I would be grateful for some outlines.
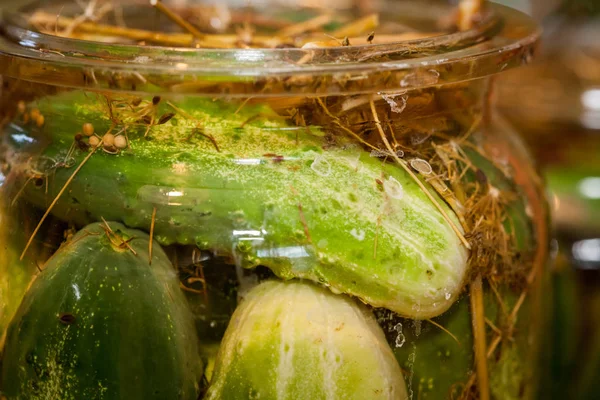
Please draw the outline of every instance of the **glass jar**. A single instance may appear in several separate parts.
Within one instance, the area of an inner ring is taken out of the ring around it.
[[[541,183],[516,133],[493,111],[491,75],[530,61],[539,35],[536,25],[525,15],[492,3],[471,18],[445,2],[287,2],[267,1],[211,6],[183,3],[110,7],[93,1],[84,13],[72,3],[49,2],[4,14],[0,50],[2,144],[1,229],[1,328],[4,333],[0,390],[9,398],[41,398],[248,399],[532,398],[536,391],[540,335],[544,323],[543,278],[548,249],[547,209]],[[195,33],[180,33],[173,20]]]
[[[500,108],[512,125],[517,127],[533,150],[546,179],[551,198],[556,241],[557,261],[553,270],[554,299],[553,303],[554,315],[549,351],[552,355],[548,371],[545,375],[544,398],[564,398],[591,399],[598,398],[600,377],[600,322],[598,318],[600,307],[600,224],[600,111],[600,45],[596,39],[600,34],[600,9],[597,1],[565,1],[563,6],[545,21],[544,51],[535,64],[523,69],[520,74],[508,73],[499,82],[498,96]]]

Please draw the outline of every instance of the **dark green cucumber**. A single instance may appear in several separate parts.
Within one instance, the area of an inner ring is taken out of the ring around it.
[[[314,284],[298,281],[285,282],[267,281],[252,289],[235,312],[220,347],[206,400],[238,400],[242,399],[285,400],[341,399],[348,400],[404,400],[408,399],[401,370],[385,338],[372,313],[364,306],[346,296],[334,294]]]
[[[177,117],[166,124],[152,127],[149,141],[141,138],[143,132],[129,131],[131,149],[114,156],[98,151],[78,173],[52,211],[61,218],[84,224],[104,218],[123,222],[128,226],[148,230],[156,207],[155,237],[162,244],[197,244],[201,249],[216,250],[233,254],[243,267],[267,266],[283,279],[305,278],[321,282],[337,291],[355,295],[371,305],[388,308],[408,317],[426,318],[441,314],[454,302],[461,290],[466,272],[468,253],[447,221],[409,175],[397,165],[386,163],[338,137],[336,147],[319,129],[290,126],[275,117],[260,117],[274,113],[264,106],[246,106],[236,114],[237,105],[191,97],[176,103],[195,119]],[[51,142],[36,160],[44,163],[63,161],[75,135],[85,121],[94,122],[97,132],[107,131],[109,124],[105,103],[97,97],[71,92],[43,100],[38,106],[47,117],[44,129]],[[76,151],[70,168],[58,167],[49,171],[49,191],[28,185],[23,198],[43,208],[52,200],[88,152]],[[187,139],[201,120],[206,134],[211,134],[220,147],[218,152],[211,142],[198,136]],[[447,214],[459,225],[451,209],[439,200]]]
[[[442,399],[459,398],[475,371],[473,345],[472,318],[468,296],[462,296],[445,314],[433,320],[438,326],[428,321],[418,321],[396,318],[384,314],[378,318],[388,335],[388,340],[400,365],[405,373],[405,379],[408,390],[415,398],[428,399]],[[525,301],[510,340],[504,340],[495,349],[493,356],[488,358],[491,393],[494,399],[523,399],[522,390],[530,395],[536,384],[538,366],[535,354],[537,347],[531,345],[531,320],[536,317],[531,314],[530,301]],[[502,307],[491,290],[487,288],[484,299],[486,318],[497,326],[505,327],[507,320],[501,309],[512,310],[518,299],[518,295],[509,288],[501,290]],[[493,330],[487,339],[488,347],[497,335]]]
[[[473,343],[469,304],[468,299],[462,297],[445,313],[434,321],[453,334],[460,342],[456,341],[453,337],[428,321],[413,321],[405,319],[380,317],[381,322],[388,333],[389,341],[400,365],[405,372],[405,379],[409,392],[413,393],[413,398],[430,399],[444,399],[451,398],[452,387],[458,387],[467,382],[473,369]]]
[[[169,399],[196,400],[202,369],[194,325],[184,297],[180,290],[176,273],[158,244],[154,245],[152,262],[149,266],[148,236],[140,231],[128,229],[118,223],[110,223],[111,234],[103,224],[89,225],[75,235],[70,242],[57,251],[33,283],[11,323],[7,335],[1,374],[1,390],[9,399],[45,400],[92,399]]]

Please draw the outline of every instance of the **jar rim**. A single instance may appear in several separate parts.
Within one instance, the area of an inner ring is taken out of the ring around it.
[[[409,90],[484,77],[530,61],[542,31],[530,17],[511,8],[491,3],[472,29],[424,38],[380,44],[366,44],[320,48],[276,48],[216,49],[114,44],[62,37],[39,32],[31,28],[21,12],[3,12],[0,16],[0,75],[41,83],[50,83],[71,88],[108,89],[129,92],[166,92],[237,96],[264,96],[348,94]],[[130,78],[126,86],[111,83],[111,77],[125,75]],[[166,87],[150,84],[158,81],[171,81]],[[32,10],[37,6],[33,3],[20,10]],[[282,83],[271,85],[270,80]],[[129,86],[131,80],[138,82]]]

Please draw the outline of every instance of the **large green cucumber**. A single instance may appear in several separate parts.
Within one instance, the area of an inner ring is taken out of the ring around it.
[[[196,400],[202,369],[193,320],[179,287],[176,273],[158,244],[154,246],[152,262],[149,266],[148,237],[144,232],[128,229],[118,223],[109,223],[114,234],[105,232],[106,226],[95,224],[86,227],[76,234],[70,242],[57,251],[31,286],[8,330],[1,374],[1,390],[9,399],[46,400],[89,399],[183,399]],[[123,240],[130,240],[126,246]]]
[[[350,298],[334,294],[311,283],[267,281],[252,290],[235,312],[221,345],[215,364],[215,368],[206,400],[236,400],[241,399],[292,400],[339,399],[353,400],[375,399],[403,400],[408,398],[401,371],[381,329],[370,311]]]
[[[238,105],[190,97],[177,103],[196,120],[179,117],[163,125],[153,127],[150,133],[151,140],[144,140],[130,128],[131,149],[118,155],[96,153],[74,178],[68,190],[52,210],[55,215],[84,224],[104,218],[123,222],[130,227],[149,229],[154,207],[156,211],[155,237],[162,244],[197,244],[200,248],[233,253],[243,267],[267,266],[283,279],[297,277],[319,281],[338,291],[351,294],[374,306],[384,307],[409,317],[426,318],[441,314],[454,302],[462,288],[467,265],[467,252],[448,223],[409,175],[396,165],[382,162],[359,148],[317,130],[290,126],[274,117],[258,118],[244,125],[251,118],[271,113],[265,106],[247,106],[235,114]],[[47,117],[44,130],[51,140],[41,154],[56,161],[63,160],[73,141],[73,136],[87,120],[93,122],[98,133],[110,128],[104,102],[95,96],[71,92],[43,100],[38,106]],[[51,170],[49,192],[30,184],[23,195],[28,201],[45,208],[74,171],[74,167]],[[221,151],[217,152],[210,141],[199,138],[185,140],[201,120],[205,133],[213,136]],[[74,166],[83,159],[87,153],[75,152]],[[445,211],[459,225],[451,210],[440,200]]]

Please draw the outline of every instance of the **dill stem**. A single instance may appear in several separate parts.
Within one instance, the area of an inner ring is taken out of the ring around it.
[[[205,35],[201,32],[191,24],[183,19],[183,18],[171,10],[160,1],[158,0],[150,0],[151,5],[164,14],[175,23],[185,30],[192,34],[196,38],[201,38]]]
[[[86,156],[73,173],[65,183],[64,185],[53,201],[47,209],[28,241],[20,257],[22,261],[33,240],[43,223],[50,213],[51,211],[76,175],[96,151],[99,148],[103,145],[103,140],[100,140],[97,146],[93,148],[91,152]]]
[[[472,321],[474,338],[475,356],[475,364],[477,375],[477,381],[479,389],[479,395],[481,400],[489,400],[489,381],[487,357],[486,345],[485,316],[483,294],[483,285],[481,275],[478,275],[470,285],[470,294]]]

